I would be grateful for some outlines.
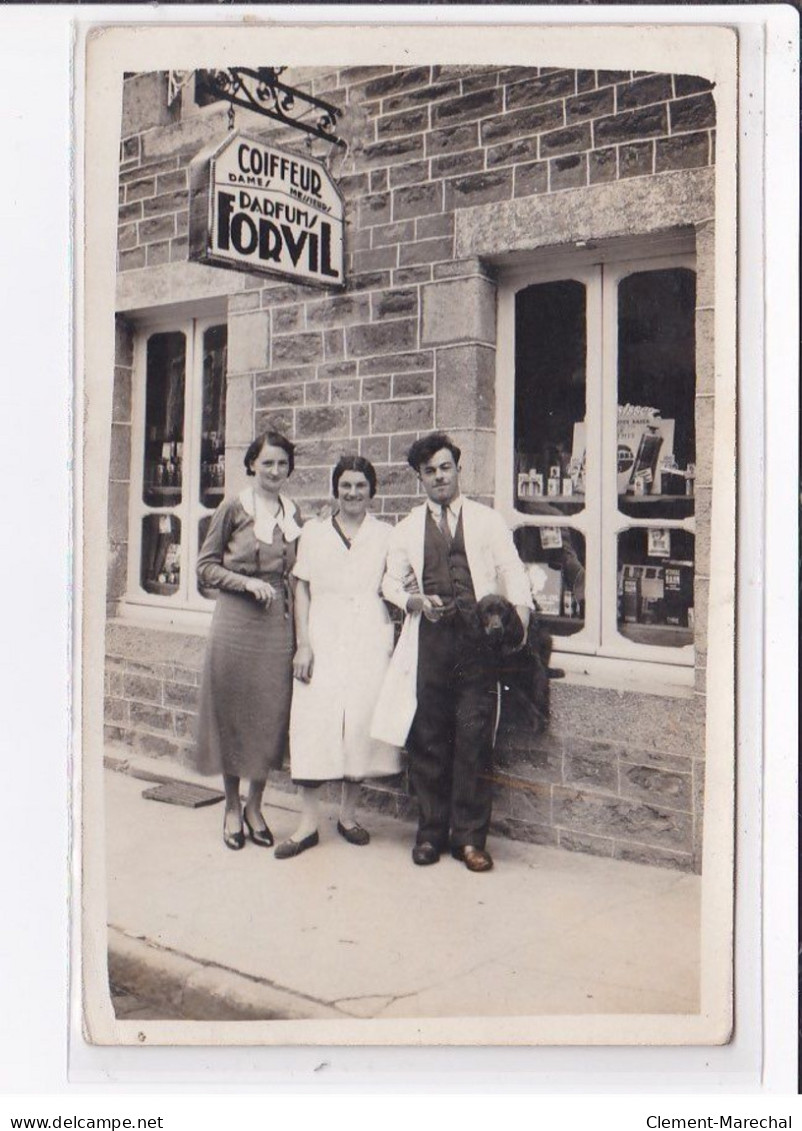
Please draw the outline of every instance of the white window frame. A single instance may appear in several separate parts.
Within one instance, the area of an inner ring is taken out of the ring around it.
[[[140,321],[135,332],[132,409],[132,429],[129,510],[129,534],[126,605],[145,613],[147,609],[186,613],[211,613],[215,602],[198,592],[196,576],[199,551],[197,532],[201,520],[215,511],[200,502],[200,454],[203,386],[202,373],[203,358],[202,341],[205,331],[213,326],[227,324],[227,318],[224,314],[176,315]],[[146,396],[147,388],[147,346],[152,335],[180,331],[186,337],[184,428],[181,502],[175,506],[161,508],[147,505],[143,500]],[[181,566],[179,587],[173,595],[150,594],[141,586],[142,521],[148,514],[172,514],[181,520]]]
[[[554,636],[554,648],[564,669],[602,683],[621,680],[627,684],[689,688],[694,684],[695,645],[676,647],[641,644],[628,639],[617,630],[617,538],[623,529],[651,527],[681,529],[695,535],[695,519],[632,518],[618,511],[617,480],[617,351],[618,347],[617,288],[621,279],[635,272],[680,267],[696,270],[694,236],[682,233],[663,240],[634,240],[605,247],[546,253],[500,274],[498,297],[498,334],[496,400],[496,506],[511,527],[557,525],[575,530],[584,537],[588,580],[585,597],[585,620],[581,630],[570,636]],[[586,286],[586,437],[588,473],[584,509],[561,517],[525,514],[516,509],[514,492],[515,348],[515,296],[529,285],[572,279]],[[598,563],[595,578],[591,563]]]

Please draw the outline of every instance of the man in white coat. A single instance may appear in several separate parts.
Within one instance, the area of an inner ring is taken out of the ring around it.
[[[489,871],[494,864],[485,846],[491,816],[492,784],[489,775],[498,700],[497,679],[476,614],[476,604],[484,595],[501,593],[515,605],[526,632],[532,605],[530,587],[507,525],[497,512],[460,495],[460,449],[441,431],[414,442],[407,456],[427,495],[427,503],[413,510],[393,531],[382,588],[385,597],[407,613],[403,628],[373,719],[373,736],[408,748],[411,785],[419,805],[419,824],[412,859],[418,865],[434,864],[447,848],[472,871]]]

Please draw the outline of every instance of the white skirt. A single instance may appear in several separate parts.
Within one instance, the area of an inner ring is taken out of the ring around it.
[[[355,780],[396,774],[401,768],[399,748],[370,737],[370,723],[393,649],[393,627],[382,600],[375,594],[358,597],[324,593],[311,599],[309,633],[313,657],[312,678],[308,684],[294,680],[290,727],[291,770],[293,779],[299,781],[322,781],[346,778]]]

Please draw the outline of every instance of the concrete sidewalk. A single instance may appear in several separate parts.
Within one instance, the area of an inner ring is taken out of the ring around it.
[[[476,875],[448,856],[432,867],[416,868],[410,860],[413,827],[372,812],[362,818],[373,835],[369,847],[350,846],[335,833],[336,812],[325,809],[320,846],[286,862],[250,843],[238,854],[222,846],[222,804],[192,810],[141,798],[149,783],[121,771],[127,751],[109,751],[118,768],[105,771],[110,974],[119,1017],[221,1019],[370,1017],[379,1018],[611,1013],[692,1013],[698,1011],[700,879],[695,876],[495,838],[489,844],[497,865],[493,873]],[[296,827],[295,796],[272,790],[263,811],[278,840]],[[192,774],[137,757],[137,767],[193,781]]]

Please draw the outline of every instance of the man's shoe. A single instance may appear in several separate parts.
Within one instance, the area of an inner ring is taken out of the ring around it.
[[[487,872],[493,868],[493,860],[489,853],[485,850],[469,845],[452,848],[452,856],[456,859],[462,861],[471,872]]]
[[[319,834],[317,830],[298,841],[288,839],[279,844],[274,850],[274,856],[279,859],[286,859],[294,857],[319,844]]]
[[[423,842],[414,846],[412,850],[412,860],[416,865],[423,866],[434,864],[438,862],[440,858],[440,852],[434,845],[429,842]]]
[[[338,820],[336,828],[338,832],[348,843],[359,846],[366,846],[370,841],[370,833],[356,822],[353,826],[345,826]]]

